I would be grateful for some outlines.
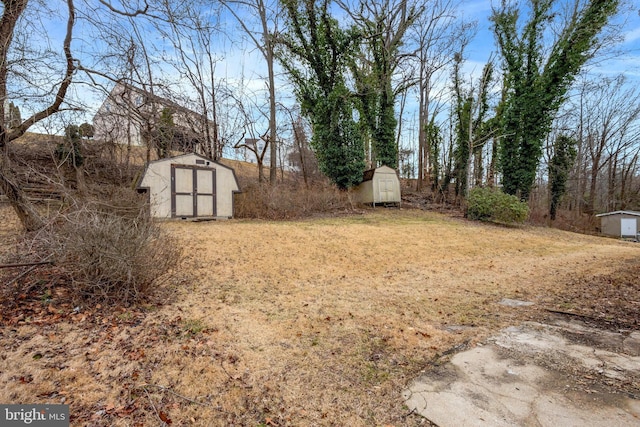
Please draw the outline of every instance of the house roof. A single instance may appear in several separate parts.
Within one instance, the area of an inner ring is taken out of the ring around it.
[[[617,211],[605,213],[597,214],[596,217],[600,217],[614,215],[621,214],[635,216],[639,216],[640,218],[640,212],[636,211],[629,211],[623,210],[625,211]]]
[[[145,104],[155,103],[172,110],[178,112],[195,117],[201,120],[205,120],[212,121],[200,113],[196,112],[173,101],[141,88],[132,85],[123,80],[119,80],[113,88],[107,97],[103,102],[103,105],[110,100],[120,105],[120,97],[128,92],[144,96],[146,100]],[[118,88],[122,88],[122,92],[118,92]]]

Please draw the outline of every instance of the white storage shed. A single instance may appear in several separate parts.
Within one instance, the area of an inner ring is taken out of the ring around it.
[[[601,222],[601,233],[608,236],[632,238],[638,238],[640,235],[640,212],[634,211],[617,211],[595,215],[599,217]]]
[[[362,182],[354,190],[358,202],[368,204],[391,204],[400,205],[401,201],[401,190],[400,183],[396,170],[386,166],[381,166],[377,168],[368,170],[364,172]]]
[[[159,218],[192,218],[223,219],[232,218],[234,213],[234,194],[240,191],[234,169],[197,154],[192,153],[150,162],[147,166],[138,184],[138,191],[147,193],[149,197],[151,216]]]

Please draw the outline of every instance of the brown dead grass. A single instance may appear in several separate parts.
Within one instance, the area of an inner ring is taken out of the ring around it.
[[[127,309],[84,307],[76,314],[55,291],[47,303],[46,315],[34,313],[31,318],[4,319],[0,333],[0,402],[64,402],[70,404],[73,425],[158,425],[170,418],[172,425],[224,426],[228,425],[327,426],[419,425],[423,420],[404,409],[400,392],[420,371],[443,360],[448,351],[479,342],[499,328],[542,315],[542,307],[551,306],[568,286],[599,275],[613,275],[623,266],[639,267],[640,245],[540,228],[510,228],[482,225],[423,211],[380,209],[356,216],[284,222],[238,220],[223,222],[167,222],[163,226],[184,243],[188,255],[159,294],[163,302]],[[530,308],[513,309],[497,304],[502,298],[525,299],[539,304]]]

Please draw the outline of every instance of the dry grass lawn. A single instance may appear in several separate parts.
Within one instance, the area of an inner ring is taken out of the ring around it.
[[[419,425],[427,422],[404,408],[400,392],[414,377],[464,346],[474,345],[502,327],[544,316],[544,307],[580,312],[578,300],[562,298],[571,286],[581,286],[596,277],[613,277],[607,286],[615,287],[617,275],[637,274],[640,264],[640,245],[542,228],[510,228],[479,224],[422,211],[380,209],[359,215],[286,222],[249,221],[205,222],[167,222],[162,225],[184,244],[184,261],[157,292],[156,301],[136,308],[83,307],[76,314],[56,290],[42,303],[47,309],[19,319],[2,318],[0,333],[0,403],[69,403],[73,425],[120,426],[140,425],[255,426],[392,426]],[[537,305],[518,309],[498,305],[503,297],[532,301]],[[1,239],[10,239],[13,234],[4,232]]]

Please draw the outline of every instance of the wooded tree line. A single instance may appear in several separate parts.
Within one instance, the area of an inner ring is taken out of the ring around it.
[[[583,71],[620,37],[610,19],[623,11],[618,0],[523,0],[497,4],[490,17],[496,45],[487,47],[493,54],[480,74],[465,72],[466,50],[474,36],[475,24],[457,18],[461,4],[448,0],[386,0],[375,2],[360,0],[243,0],[203,1],[140,0],[129,2],[98,0],[68,0],[59,2],[4,0],[0,28],[0,136],[0,149],[5,147],[37,123],[87,108],[70,89],[90,87],[107,93],[115,82],[124,82],[154,96],[165,97],[206,117],[199,150],[215,159],[229,147],[247,145],[247,141],[262,141],[262,150],[253,142],[260,163],[268,149],[272,184],[287,159],[293,159],[305,177],[313,162],[338,188],[347,189],[358,183],[365,168],[385,164],[399,169],[403,176],[414,178],[417,190],[430,189],[439,199],[462,200],[471,186],[494,186],[525,199],[545,193],[552,218],[561,204],[582,212],[639,207],[638,113],[633,91],[622,76],[607,81]],[[0,189],[9,198],[27,229],[36,229],[43,223],[21,193],[6,148],[0,158]],[[260,55],[262,63],[226,75],[217,71],[239,50],[237,42]],[[4,112],[8,101],[21,103],[24,120]],[[58,21],[67,29],[58,47],[53,47],[60,36],[50,29]],[[149,135],[159,135],[152,121],[139,116]],[[81,26],[81,37],[73,32]]]

